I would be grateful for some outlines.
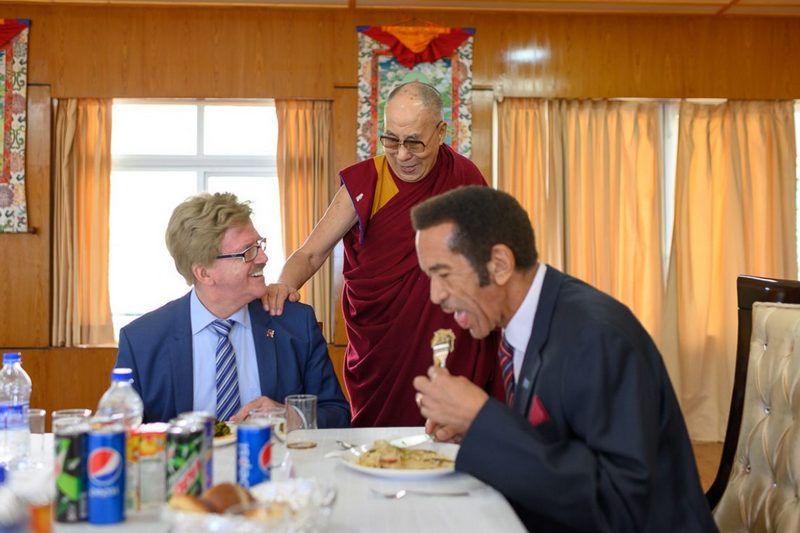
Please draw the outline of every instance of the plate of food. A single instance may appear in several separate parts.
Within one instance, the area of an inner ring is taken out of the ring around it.
[[[386,441],[379,440],[370,444],[354,447],[340,455],[342,461],[345,466],[354,470],[371,475],[380,477],[401,479],[410,478],[427,478],[444,476],[453,473],[455,460],[459,448],[458,444],[429,442],[412,447],[399,447],[393,446]]]
[[[225,446],[236,442],[236,426],[233,422],[215,421],[214,434],[214,438],[213,442],[215,447]]]

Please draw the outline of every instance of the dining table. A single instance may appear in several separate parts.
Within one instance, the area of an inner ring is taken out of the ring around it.
[[[507,500],[496,490],[470,475],[454,471],[439,475],[420,478],[398,477],[390,472],[365,472],[345,463],[342,444],[369,445],[375,441],[420,435],[425,431],[423,427],[383,427],[379,428],[352,428],[307,430],[307,439],[318,443],[314,448],[288,451],[282,443],[273,444],[273,479],[307,478],[334,488],[336,492],[335,500],[328,515],[318,530],[329,532],[391,532],[406,533],[422,531],[451,532],[474,532],[499,531],[510,533],[526,531]],[[136,532],[159,533],[171,531],[171,526],[163,507],[137,512],[126,512],[126,521],[112,525],[95,525],[84,522],[69,524],[54,522],[54,532]],[[214,483],[236,481],[236,444],[214,447]],[[51,434],[32,435],[32,457],[40,462],[43,471],[52,477],[53,467],[53,438]],[[402,498],[388,498],[379,493],[396,493],[402,490],[407,492]]]

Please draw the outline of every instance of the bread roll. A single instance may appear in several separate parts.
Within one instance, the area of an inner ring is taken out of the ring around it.
[[[169,503],[170,508],[181,511],[200,513],[205,513],[214,512],[213,508],[205,501],[195,496],[185,495],[177,495],[170,498]]]
[[[232,483],[221,483],[212,487],[204,494],[202,498],[205,502],[214,512],[223,513],[228,509],[235,505],[239,505],[243,507],[253,502],[254,498],[246,489]]]

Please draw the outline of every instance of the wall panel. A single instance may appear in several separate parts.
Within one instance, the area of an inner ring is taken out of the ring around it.
[[[0,233],[0,346],[44,347],[49,345],[50,297],[50,226],[51,222],[50,203],[51,199],[50,170],[50,94],[48,86],[29,86],[27,103],[28,117],[26,152],[26,195],[28,207],[28,225],[35,233],[18,234]]]
[[[408,17],[403,11],[352,9],[301,9],[250,7],[89,6],[3,4],[3,16],[32,18],[30,70],[30,82],[52,84],[53,96],[138,97],[333,97],[333,85],[356,84],[356,25],[395,23]],[[789,67],[800,53],[800,17],[747,17],[583,15],[433,11],[416,13],[421,21],[476,28],[473,72],[476,84],[500,87],[508,95],[580,97],[725,97],[745,99],[776,99],[800,96],[800,71]],[[526,61],[515,61],[510,54],[528,48],[535,57]]]

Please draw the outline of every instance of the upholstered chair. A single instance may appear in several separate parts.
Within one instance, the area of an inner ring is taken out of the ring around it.
[[[740,430],[730,475],[720,501],[713,510],[714,518],[721,532],[800,532],[800,305],[766,302],[755,302],[752,311],[752,330]]]

